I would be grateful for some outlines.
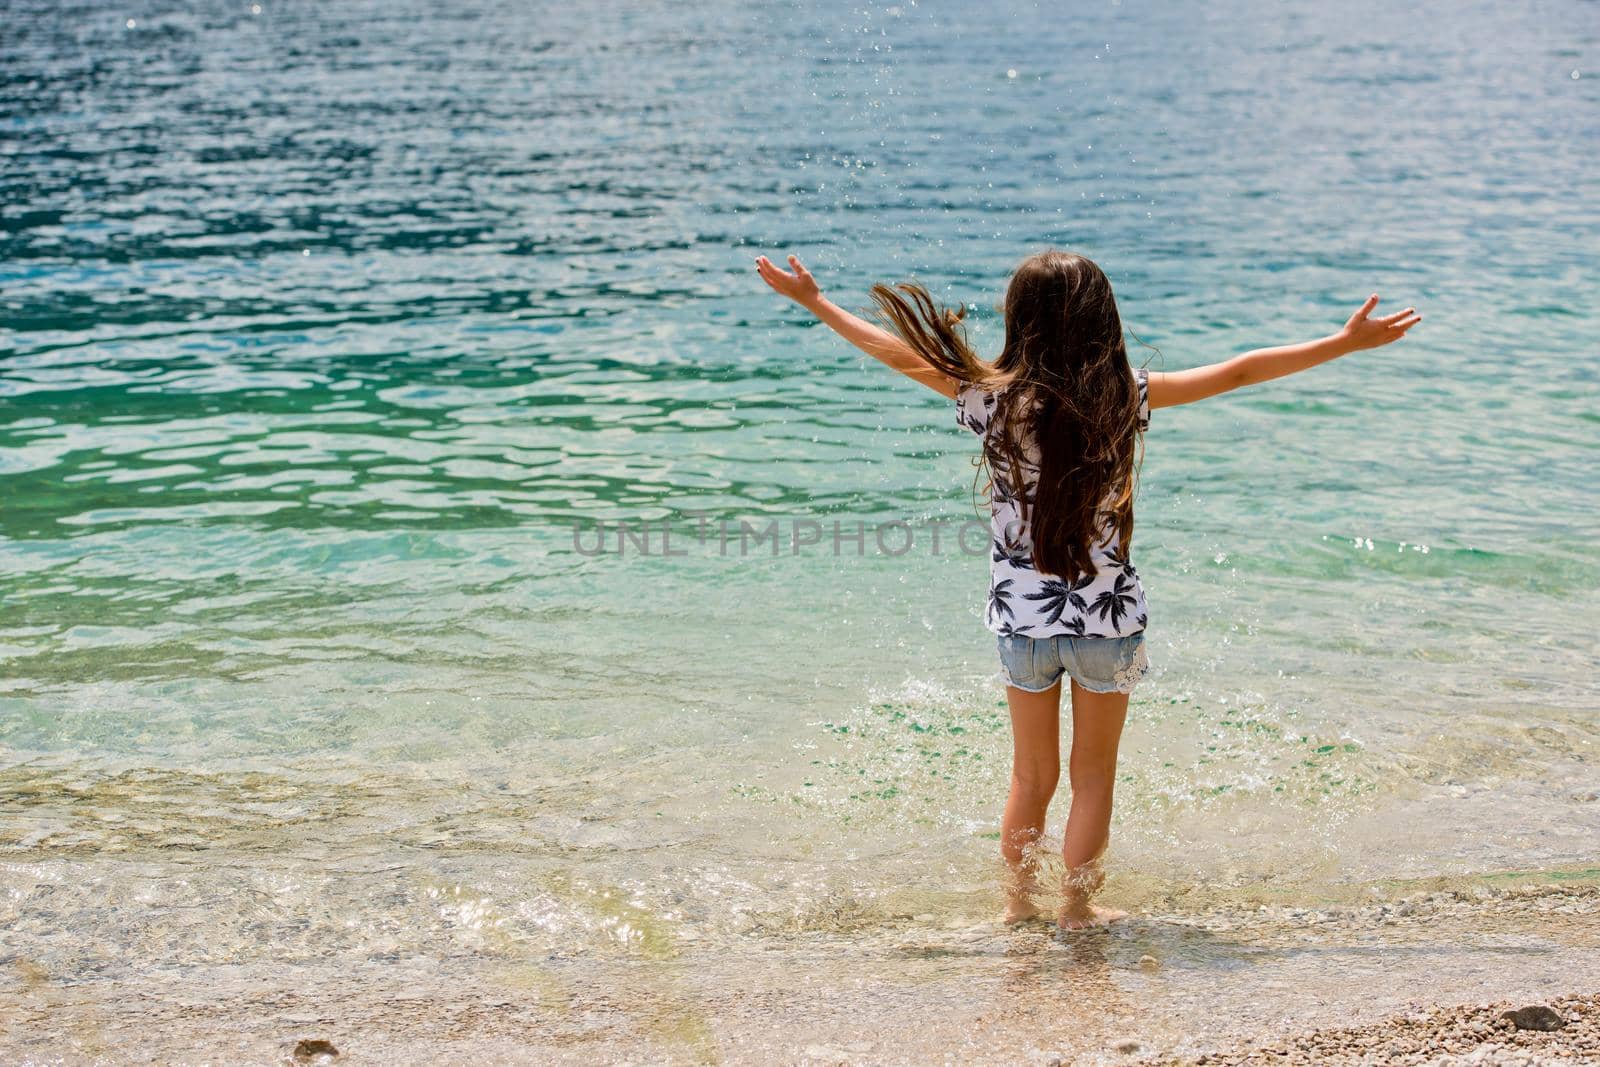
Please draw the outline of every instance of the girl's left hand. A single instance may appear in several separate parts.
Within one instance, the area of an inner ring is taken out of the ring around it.
[[[794,269],[794,274],[780,269],[765,256],[759,256],[756,260],[757,269],[763,279],[773,290],[805,307],[812,307],[821,297],[820,289],[814,278],[793,254],[787,260]]]
[[[1403,337],[1408,329],[1422,319],[1413,306],[1387,316],[1368,317],[1379,301],[1379,295],[1374,292],[1349,319],[1340,334],[1347,340],[1352,350],[1360,350],[1373,348],[1388,344]]]

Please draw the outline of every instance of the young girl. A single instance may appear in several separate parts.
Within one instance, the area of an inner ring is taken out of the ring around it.
[[[853,345],[955,401],[957,423],[978,435],[990,476],[993,546],[986,624],[996,634],[1013,730],[1013,771],[1002,823],[1001,851],[1008,873],[1006,923],[1037,916],[1035,852],[1060,772],[1058,720],[1062,677],[1070,678],[1073,729],[1069,763],[1071,801],[1062,848],[1065,873],[1056,921],[1064,930],[1109,923],[1127,914],[1091,904],[1104,878],[1099,862],[1108,842],[1117,752],[1131,691],[1148,669],[1144,633],[1148,618],[1140,578],[1129,558],[1137,455],[1151,409],[1184,404],[1309,368],[1349,353],[1394,342],[1421,318],[1412,308],[1372,319],[1379,295],[1373,293],[1337,333],[1299,344],[1255,350],[1212,365],[1165,373],[1131,368],[1111,284],[1098,266],[1081,255],[1050,250],[1027,257],[1011,277],[1004,301],[1005,344],[992,363],[976,357],[960,325],[962,312],[939,309],[919,285],[874,286],[871,293],[886,331],[830,303],[796,257],[790,256],[791,273],[758,256],[756,268],[771,288],[799,304]]]

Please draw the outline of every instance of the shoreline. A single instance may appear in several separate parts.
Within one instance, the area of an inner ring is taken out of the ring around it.
[[[280,960],[161,961],[128,976],[52,974],[47,962],[14,959],[0,970],[0,1061],[23,1063],[291,1062],[297,1042],[326,1040],[341,1052],[335,1063],[792,1063],[796,1064],[1057,1063],[1173,1065],[1324,1062],[1513,1063],[1522,1052],[1560,1062],[1560,1049],[1588,1049],[1596,1032],[1595,994],[1600,992],[1600,886],[1547,884],[1479,893],[1446,892],[1352,908],[1236,907],[1200,912],[1139,915],[1111,930],[1059,936],[1045,923],[1023,929],[936,915],[686,948],[672,958],[549,956],[487,945],[434,957],[322,959],[312,952]],[[1537,1003],[1579,1016],[1556,1034],[1508,1033],[1493,1024],[1496,1011]]]

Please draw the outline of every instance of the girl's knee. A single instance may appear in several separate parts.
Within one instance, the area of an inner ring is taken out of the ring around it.
[[[1014,767],[1011,778],[1012,788],[1020,797],[1037,801],[1047,801],[1055,794],[1059,781],[1059,766],[1053,770],[1047,767]]]
[[[1094,797],[1109,797],[1113,792],[1115,781],[1115,772],[1096,767],[1091,769],[1071,768],[1070,773],[1070,785],[1075,796]]]

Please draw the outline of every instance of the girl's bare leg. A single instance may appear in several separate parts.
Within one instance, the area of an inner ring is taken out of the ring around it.
[[[1063,842],[1063,902],[1056,918],[1060,927],[1074,929],[1112,922],[1126,917],[1126,912],[1096,907],[1090,903],[1105,877],[1098,861],[1108,845],[1118,747],[1128,708],[1128,693],[1093,693],[1073,682],[1071,689],[1073,731],[1069,762],[1071,805]]]
[[[1011,780],[1001,828],[1002,856],[1008,868],[1005,922],[1019,922],[1039,913],[1032,896],[1036,890],[1035,861],[1030,848],[1042,835],[1048,806],[1057,786],[1060,773],[1059,724],[1060,684],[1038,694],[1007,686],[1007,696],[1014,744]]]

